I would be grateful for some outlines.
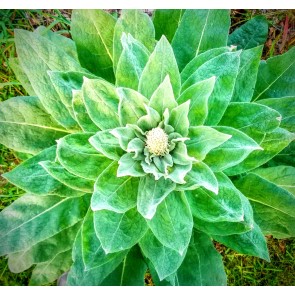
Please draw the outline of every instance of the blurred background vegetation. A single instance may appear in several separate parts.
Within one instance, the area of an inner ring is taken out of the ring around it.
[[[288,239],[278,240],[269,236],[267,238],[271,261],[270,263],[258,258],[239,254],[232,250],[218,243],[215,244],[216,248],[222,255],[228,279],[228,285],[235,286],[295,286],[295,239]],[[33,30],[41,25],[67,37],[71,37],[70,32],[70,24],[71,10],[58,10],[0,10],[0,102],[12,97],[26,95],[26,92],[17,80],[9,65],[8,58],[16,56],[14,41],[14,29],[19,28],[29,30]],[[235,29],[257,15],[264,15],[267,19],[269,23],[269,31],[268,38],[265,44],[262,58],[265,59],[285,52],[295,45],[295,10],[243,10],[231,10],[231,32]],[[0,212],[24,192],[6,181],[1,175],[17,166],[21,161],[15,153],[0,144]],[[14,274],[9,271],[6,257],[0,257],[0,285],[5,286],[23,286],[28,285],[32,269],[19,274]],[[120,14],[120,10],[112,9],[108,11],[116,17]],[[145,10],[151,16],[152,10]],[[150,284],[147,276],[147,284]]]

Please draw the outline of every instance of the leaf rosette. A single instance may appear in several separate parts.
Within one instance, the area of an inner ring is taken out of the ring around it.
[[[287,82],[294,77],[294,50],[260,63],[262,45],[267,35],[267,21],[261,17],[254,18],[228,36],[230,20],[227,10],[155,10],[152,21],[143,11],[126,10],[118,20],[104,11],[77,10],[73,12],[71,30],[73,41],[41,27],[32,32],[16,29],[15,38],[18,57],[11,60],[11,65],[30,96],[12,98],[0,104],[0,142],[18,152],[25,160],[13,170],[2,176],[27,192],[0,213],[0,255],[7,255],[10,271],[20,272],[36,264],[30,283],[35,286],[50,283],[66,272],[68,285],[143,285],[145,272],[149,269],[155,285],[226,285],[226,278],[220,254],[214,248],[213,239],[241,253],[269,259],[264,233],[283,238],[294,236],[294,164],[288,155],[292,153],[294,125],[294,88]],[[250,32],[256,28],[259,23],[263,28],[253,37]]]

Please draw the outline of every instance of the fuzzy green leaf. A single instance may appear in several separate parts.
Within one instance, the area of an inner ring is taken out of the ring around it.
[[[150,52],[153,50],[155,43],[155,32],[154,27],[150,18],[147,14],[140,10],[131,9],[127,10],[122,10],[121,17],[117,21],[115,26],[114,35],[114,43],[113,47],[114,61],[114,68],[116,72],[119,59],[121,55],[123,48],[120,41],[123,33],[130,34],[137,40],[143,44]]]
[[[129,88],[136,90],[138,89],[139,80],[143,70],[149,58],[150,53],[143,44],[135,39],[129,34],[127,36],[124,32],[121,39],[123,49],[122,53],[118,62],[116,73],[116,86],[119,86]]]
[[[239,180],[235,181],[237,188],[250,199],[253,208],[255,220],[265,235],[270,234],[277,238],[287,238],[295,235],[294,227],[295,217],[294,209],[295,203],[295,197],[291,192],[294,192],[294,187],[290,192],[290,188],[294,186],[294,170],[295,168],[286,166],[276,166],[278,167],[262,168],[255,170]],[[284,189],[288,186],[288,190]]]
[[[177,271],[176,275],[177,285],[184,286],[226,286],[226,275],[223,264],[221,256],[215,248],[210,237],[204,233],[195,231],[193,235],[184,260],[180,267]]]
[[[166,38],[163,36],[158,42],[147,63],[144,69],[140,78],[139,85],[139,92],[143,94],[146,98],[151,98],[152,95],[164,80],[167,75],[169,75],[174,95],[177,98],[179,95],[181,84],[179,72],[176,60],[171,46]]]
[[[271,98],[267,99],[259,100],[259,104],[261,104],[269,107],[279,112],[282,117],[280,125],[280,127],[284,128],[291,132],[295,132],[295,116],[294,112],[295,106],[295,97],[284,97],[280,98]]]
[[[250,231],[242,234],[238,234],[226,236],[213,236],[214,240],[215,240],[238,252],[242,254],[246,254],[258,257],[264,259],[269,262],[270,260],[266,240],[258,225],[254,222],[254,228]]]
[[[231,99],[233,93],[235,82],[238,72],[240,61],[239,56],[241,52],[228,52],[220,55],[206,62],[195,71],[186,81],[182,86],[181,92],[185,91],[189,87],[198,82],[213,77],[211,76],[216,76],[216,82],[212,93],[208,101],[208,115],[206,121],[206,125],[212,125],[217,124],[222,117]]]
[[[138,92],[134,90],[127,88],[118,88],[117,91],[119,95],[120,99],[119,108],[119,117],[120,123],[123,127],[127,124],[135,124],[138,120],[141,117],[146,114],[146,112],[145,105],[148,104],[148,100],[142,95]]]
[[[181,9],[158,9],[154,11],[153,16],[153,22],[155,29],[156,39],[159,40],[164,34],[166,37],[170,44],[178,27],[181,21],[182,16],[185,10]]]
[[[249,154],[256,150],[262,150],[262,148],[251,138],[244,133],[238,130],[231,127],[219,126],[218,127],[214,127],[217,131],[231,135],[232,137],[227,141],[208,153],[204,161],[213,171],[222,171],[230,167],[237,165],[250,155]]]
[[[55,140],[68,134],[69,132],[55,122],[53,118],[45,111],[40,101],[37,97],[15,97],[1,103],[0,114],[0,143],[1,143],[10,148],[21,152],[35,154],[52,145],[55,144]]]
[[[189,171],[185,177],[185,179],[186,183],[181,185],[176,188],[179,190],[193,190],[200,187],[203,187],[208,190],[216,194],[218,193],[218,182],[213,172],[212,171],[205,163],[201,162],[196,162],[198,163],[193,163],[191,171]]]
[[[188,115],[188,119],[190,123],[190,126],[196,126],[204,124],[208,114],[208,100],[213,91],[216,79],[217,78],[213,77],[206,80],[197,83],[191,86],[183,92],[177,100],[178,104],[183,103],[190,100],[189,110]]]
[[[257,78],[257,82],[255,88],[253,99],[255,101],[259,99],[266,98],[290,96],[295,96],[295,74],[294,76],[295,68],[295,48],[292,48],[287,52],[281,55],[276,56],[260,62]]]
[[[118,127],[109,132],[117,138],[122,149],[126,151],[129,142],[136,137],[136,135],[133,128],[129,127]]]
[[[108,158],[114,160],[119,160],[122,155],[123,155],[123,151],[120,146],[118,139],[109,132],[112,130],[103,130],[105,131],[100,131],[98,132],[94,135],[89,138],[89,141],[92,146],[102,154],[106,156]]]
[[[76,44],[80,62],[81,62],[82,66],[86,68],[93,73],[111,82],[114,82],[113,61],[113,39],[114,29],[116,21],[115,18],[108,13],[102,10],[91,10],[81,9],[79,10],[74,10],[72,15],[71,32],[73,39]]]
[[[260,147],[264,150],[257,150],[252,152],[246,159],[236,166],[230,168],[225,171],[227,175],[234,175],[243,173],[247,171],[258,167],[269,161],[271,159],[291,143],[295,139],[295,135],[282,128],[276,128],[272,133],[266,134],[264,138],[260,144]]]
[[[247,49],[262,45],[266,42],[267,37],[268,33],[268,24],[267,20],[264,15],[259,15],[254,17],[238,28],[232,33],[229,36],[228,41],[228,45],[234,45],[238,47],[238,49]]]
[[[52,177],[39,163],[42,161],[54,161],[56,154],[56,146],[54,146],[44,150],[35,156],[28,159],[11,171],[2,175],[2,176],[15,185],[23,189],[28,192],[32,193],[36,195],[42,195],[53,194],[61,196],[70,197],[77,197],[83,195],[84,193],[71,188],[65,185]]]
[[[94,133],[76,133],[64,137],[58,141],[57,148],[57,157],[62,166],[71,173],[77,176],[90,180],[95,180],[102,172],[111,162],[111,161],[101,154],[89,143],[89,139]]]
[[[138,127],[144,131],[148,131],[158,126],[159,122],[161,121],[161,117],[158,112],[154,109],[148,106],[145,106],[146,108],[147,115],[143,116],[139,119],[137,123]]]
[[[17,200],[11,205],[3,210],[0,214],[1,231],[0,236],[0,255],[2,255],[24,250],[42,241],[51,237],[68,227],[73,225],[83,218],[87,210],[89,197],[88,196],[76,198],[63,198],[53,195],[40,197],[34,195],[26,194]],[[71,214],[65,214],[66,211],[67,213],[70,207]],[[30,210],[27,209],[29,205]]]
[[[188,115],[190,107],[190,100],[189,100],[181,104],[173,109],[169,118],[169,124],[172,125],[175,131],[176,132],[180,134],[184,137],[188,135],[188,131],[190,123],[189,120]]]
[[[226,46],[230,24],[230,16],[228,10],[190,10],[185,11],[172,41],[172,46],[179,66],[180,72],[185,66],[185,65],[197,55],[212,48]],[[210,25],[214,22],[214,26]]]
[[[75,119],[83,131],[88,132],[95,132],[99,130],[99,129],[90,118],[88,114],[84,103],[83,94],[82,90],[73,90],[72,93],[72,106],[74,113]]]
[[[164,179],[163,177],[156,181],[153,176],[149,174],[140,179],[138,190],[137,201],[137,209],[140,214],[147,219],[152,219],[154,215],[159,204],[166,198],[169,193],[173,191],[176,185],[172,181]]]
[[[84,102],[88,113],[93,122],[102,130],[115,128],[120,126],[119,121],[118,109],[119,103],[119,99],[116,92],[115,86],[101,79],[93,80],[88,79],[84,77],[84,81],[82,89]]]
[[[75,175],[69,172],[62,166],[59,163],[51,161],[42,161],[38,163],[43,167],[45,171],[55,179],[61,183],[69,187],[69,188],[87,193],[93,193],[94,181],[85,179],[83,178],[79,178]]]
[[[193,222],[192,217],[188,203],[185,196],[182,192],[171,192],[161,203],[157,208],[156,213],[152,219],[148,221],[148,224],[153,233],[156,237],[163,245],[172,249],[179,252],[180,255],[182,255],[186,249],[189,243],[192,232]]]
[[[151,231],[152,230],[148,230],[139,243],[141,249],[144,255],[150,260],[154,267],[158,275],[160,280],[162,280],[174,273],[175,273],[181,264],[185,256],[185,253],[181,256],[178,252],[170,248],[166,247],[160,242],[157,239]]]
[[[233,95],[231,101],[242,102],[250,102],[253,95],[257,77],[258,69],[262,52],[263,46],[259,46],[254,48],[243,50],[240,56],[240,64],[238,73],[234,89]]]
[[[101,243],[105,253],[111,253],[120,251],[131,248],[133,246],[143,237],[146,232],[148,228],[146,222],[142,216],[137,212],[136,207],[126,212],[120,214],[112,211],[104,210],[94,212],[94,221],[95,231]]]
[[[216,148],[230,139],[231,135],[220,132],[210,127],[204,126],[199,126],[197,127],[190,127],[188,137],[191,139],[186,141],[186,145],[190,156],[194,157],[198,160],[203,160],[206,156],[209,151]]]
[[[115,162],[113,162],[100,174],[96,181],[94,188],[94,192],[92,196],[91,203],[91,209],[94,211],[106,209],[119,213],[123,213],[136,206],[136,202],[138,183],[137,179],[129,176],[125,177],[117,177],[118,164]]]
[[[62,45],[56,47],[56,44],[50,40],[36,33],[22,30],[15,30],[15,43],[20,64],[29,79],[32,86],[36,94],[39,98],[46,111],[54,117],[60,124],[68,129],[77,129],[77,124],[76,123],[65,106],[61,101],[55,89],[51,83],[47,70],[56,71],[83,71],[78,61],[66,53]]]
[[[133,154],[129,153],[127,153],[122,156],[119,161],[119,165],[118,169],[117,174],[118,177],[127,176],[140,177],[145,175],[145,174],[142,167],[140,161],[139,163],[138,159],[134,159],[134,158]],[[139,138],[138,141],[141,141]]]

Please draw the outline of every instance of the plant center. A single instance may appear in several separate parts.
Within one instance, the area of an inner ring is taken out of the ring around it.
[[[169,152],[168,145],[168,136],[165,131],[161,128],[160,127],[156,127],[147,132],[146,137],[146,145],[150,153],[156,156],[163,156]]]

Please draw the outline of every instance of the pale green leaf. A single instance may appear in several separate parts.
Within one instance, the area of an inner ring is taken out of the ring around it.
[[[97,176],[112,162],[103,155],[97,152],[97,150],[89,143],[89,139],[94,133],[76,133],[64,137],[58,141],[57,148],[57,157],[62,166],[71,173],[80,177],[90,180],[96,180]]]
[[[134,158],[133,154],[129,153],[125,153],[120,159],[118,163],[119,165],[117,173],[117,176],[120,177],[127,176],[140,177],[145,175],[144,171],[141,165],[141,163],[138,159],[134,159]]]
[[[132,9],[128,9],[122,11],[121,17],[117,21],[115,26],[114,35],[113,51],[114,57],[114,69],[116,70],[123,48],[120,41],[123,33],[130,34],[137,40],[143,44],[147,49],[147,50],[152,51],[154,47],[155,43],[155,32],[153,24],[150,18],[147,14],[140,10]]]
[[[84,197],[74,198],[63,198],[53,195],[41,197],[29,194],[26,194],[18,199],[11,205],[3,210],[0,214],[1,231],[0,236],[0,255],[2,255],[24,250],[44,240],[49,238],[63,230],[75,224],[84,217],[89,203],[89,196],[85,195]],[[70,208],[71,214],[65,214],[69,209]],[[27,209],[29,205],[30,210]]]
[[[172,46],[179,66],[180,72],[185,66],[185,65],[197,55],[210,49],[219,47],[226,46],[227,42],[230,25],[230,17],[229,10],[217,10],[212,9],[194,10],[190,9],[185,11],[178,27],[172,41]],[[211,24],[214,23],[214,26]]]
[[[173,125],[174,130],[180,134],[184,137],[188,135],[188,131],[190,123],[189,120],[188,116],[190,108],[190,105],[191,101],[189,100],[185,102],[174,108],[171,112],[171,114],[169,118],[169,123],[172,127]]]
[[[181,84],[179,72],[176,60],[171,46],[167,40],[163,35],[162,38],[158,42],[147,63],[142,73],[139,83],[139,92],[143,94],[145,97],[150,98],[155,91],[164,80],[167,75],[169,75],[174,95],[177,98],[179,95]]]
[[[106,254],[121,251],[130,248],[140,241],[146,232],[148,227],[144,218],[137,212],[136,207],[126,212],[121,214],[111,211],[106,210],[102,210],[94,212],[94,221],[95,231],[99,239]]]
[[[176,191],[169,194],[161,203],[158,207],[156,213],[151,220],[148,220],[149,227],[152,231],[155,236],[163,245],[172,249],[179,252],[180,255],[183,255],[189,243],[191,237],[193,225],[192,215],[187,201],[185,195],[181,192],[176,192]]]
[[[129,142],[136,137],[136,135],[133,128],[129,127],[119,127],[110,131],[111,134],[117,138],[122,149],[126,151]]]
[[[92,80],[85,78],[82,89],[84,102],[88,113],[92,121],[102,130],[107,129],[112,129],[120,126],[119,121],[118,109],[119,103],[119,99],[116,92],[115,86],[105,81],[100,79]]]
[[[55,140],[67,135],[69,132],[55,122],[55,121],[45,110],[37,97],[13,97],[1,103],[0,112],[0,143],[14,150],[25,153],[35,154],[52,145],[55,144]]]
[[[121,39],[122,47],[123,45],[123,50],[119,59],[116,72],[116,86],[119,86],[129,88],[136,90],[138,89],[139,80],[143,70],[149,58],[150,53],[143,44],[135,39],[128,33],[128,37],[124,32]]]
[[[186,141],[186,145],[190,156],[194,157],[198,160],[204,160],[209,151],[216,148],[224,143],[230,139],[231,135],[224,133],[218,131],[210,127],[204,126],[199,126],[197,127],[190,127],[188,137],[191,139]]]
[[[126,126],[126,124],[135,124],[138,120],[141,117],[146,114],[146,112],[145,105],[148,104],[148,100],[142,95],[138,92],[132,89],[126,88],[118,88],[117,91],[120,98],[119,109],[119,118],[121,126]]]
[[[137,201],[137,209],[140,214],[147,219],[152,219],[154,215],[159,204],[166,198],[168,194],[174,190],[176,185],[171,180],[167,180],[162,177],[156,181],[154,177],[148,174],[140,179],[138,190]]]
[[[204,161],[213,171],[222,171],[228,168],[236,165],[240,163],[249,156],[249,154],[256,150],[264,150],[254,140],[244,133],[235,128],[222,126],[217,126],[213,128],[220,132],[231,135],[231,138],[208,153]]]
[[[188,115],[188,119],[190,123],[190,126],[196,126],[204,124],[208,114],[208,100],[214,88],[216,79],[214,76],[210,78],[203,81],[198,82],[187,89],[183,92],[177,100],[179,104],[190,100],[189,110]]]
[[[136,204],[137,190],[139,181],[135,178],[129,176],[125,177],[117,177],[118,164],[114,162],[106,168],[98,177],[95,184],[94,188],[94,192],[92,196],[91,203],[91,209],[94,211],[106,209],[119,213],[123,213],[137,205]]]
[[[100,131],[98,132],[94,135],[89,138],[89,141],[92,146],[102,154],[106,156],[108,158],[114,160],[119,160],[122,155],[123,155],[123,151],[120,146],[118,139],[109,132],[112,130],[103,130],[105,131]]]
[[[143,116],[139,119],[137,123],[138,127],[142,129],[144,131],[148,131],[152,129],[153,128],[157,127],[161,120],[161,117],[159,113],[154,109],[148,106],[145,106],[147,115]]]
[[[113,61],[113,39],[114,29],[116,21],[115,18],[108,13],[102,10],[78,9],[80,10],[74,10],[72,14],[71,25],[71,35],[77,46],[77,48],[79,59],[83,67],[87,68],[91,72],[102,77],[111,82],[114,82]]]

